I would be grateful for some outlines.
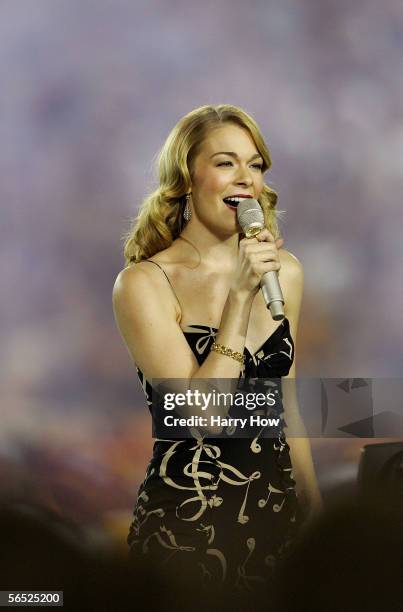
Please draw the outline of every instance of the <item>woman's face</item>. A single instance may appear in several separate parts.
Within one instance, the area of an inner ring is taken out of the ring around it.
[[[236,212],[236,202],[231,209],[222,199],[232,196],[259,198],[264,184],[262,168],[263,164],[263,159],[259,153],[251,136],[247,130],[237,125],[228,123],[222,127],[212,130],[202,144],[193,164],[192,187],[192,200],[194,213],[199,220],[212,229],[219,227],[238,232],[239,228]]]

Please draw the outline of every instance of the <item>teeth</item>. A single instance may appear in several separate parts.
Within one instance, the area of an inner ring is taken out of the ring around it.
[[[232,202],[236,204],[238,204],[245,198],[237,197],[229,197],[224,199],[224,201],[228,202]]]

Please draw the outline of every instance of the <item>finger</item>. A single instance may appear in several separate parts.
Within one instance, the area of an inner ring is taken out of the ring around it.
[[[271,233],[267,228],[263,228],[256,236],[256,237],[259,242],[262,241],[274,242],[274,237]]]

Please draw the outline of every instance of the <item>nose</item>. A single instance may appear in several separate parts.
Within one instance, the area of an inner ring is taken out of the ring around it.
[[[249,170],[245,167],[244,166],[240,166],[236,177],[236,181],[235,181],[237,184],[252,185],[253,181],[252,177]]]

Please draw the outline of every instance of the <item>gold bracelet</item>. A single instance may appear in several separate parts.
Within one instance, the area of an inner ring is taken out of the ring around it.
[[[240,362],[240,363],[244,363],[245,361],[245,356],[241,353],[233,350],[218,343],[214,342],[213,343],[211,347],[211,350],[230,357]]]

